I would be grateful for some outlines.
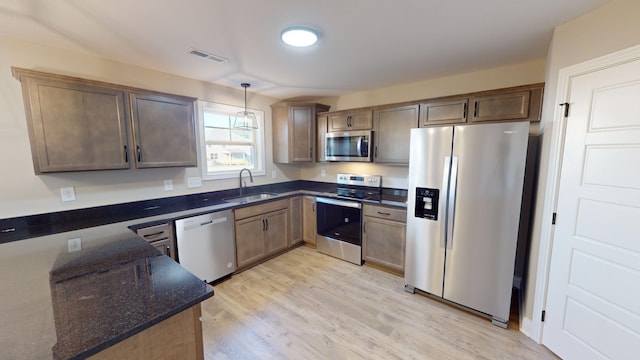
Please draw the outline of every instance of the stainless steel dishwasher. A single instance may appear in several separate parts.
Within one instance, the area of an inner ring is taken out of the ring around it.
[[[178,261],[182,266],[204,281],[213,282],[235,271],[234,217],[232,210],[227,210],[181,219],[175,221]]]

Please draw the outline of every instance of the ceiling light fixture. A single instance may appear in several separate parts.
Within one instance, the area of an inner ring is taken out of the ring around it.
[[[283,30],[281,34],[281,38],[284,43],[296,47],[306,47],[310,46],[314,44],[318,41],[318,34],[312,29],[304,27],[291,27]]]
[[[258,129],[257,123],[257,119],[255,113],[247,111],[247,89],[251,85],[248,83],[242,83],[241,85],[244,89],[244,111],[237,112],[234,123],[234,128],[243,129],[247,130],[250,129]]]

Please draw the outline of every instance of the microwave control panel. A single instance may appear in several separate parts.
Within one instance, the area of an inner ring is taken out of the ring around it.
[[[435,221],[438,220],[438,211],[439,193],[439,189],[431,188],[424,188],[416,187],[415,212],[415,217],[424,218]]]

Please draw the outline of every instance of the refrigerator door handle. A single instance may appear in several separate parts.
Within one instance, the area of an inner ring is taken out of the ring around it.
[[[451,166],[451,175],[450,186],[448,194],[447,209],[447,239],[446,243],[447,249],[451,249],[453,246],[453,233],[455,218],[456,191],[457,187],[458,167],[458,156],[453,156]]]
[[[451,157],[446,156],[444,161],[443,172],[443,178],[442,195],[447,196],[449,189],[451,162]],[[448,220],[446,212],[442,212],[444,213],[441,219],[442,220],[440,242],[440,247],[444,248],[446,247],[447,233],[447,226]],[[446,210],[446,201],[443,201],[445,208]]]

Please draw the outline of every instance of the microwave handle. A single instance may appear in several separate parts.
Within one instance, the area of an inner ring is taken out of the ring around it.
[[[365,137],[364,136],[360,136],[358,139],[357,144],[357,151],[359,156],[362,156],[363,154],[362,149],[362,145]]]

